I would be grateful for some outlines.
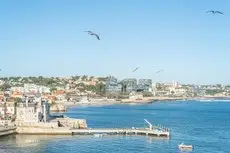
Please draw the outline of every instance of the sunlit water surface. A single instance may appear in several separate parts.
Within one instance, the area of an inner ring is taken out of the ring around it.
[[[230,153],[230,103],[226,102],[206,102],[185,101],[181,102],[175,102],[155,103],[147,105],[116,105],[95,107],[93,106],[78,106],[70,108],[66,114],[67,116],[75,118],[83,118],[87,119],[88,126],[94,128],[109,127],[113,128],[118,127],[144,127],[146,125],[143,119],[147,119],[154,124],[160,124],[171,129],[171,135],[170,139],[156,138],[144,136],[106,136],[98,138],[93,136],[43,136],[21,135],[15,135],[3,137],[0,138],[0,153],[60,153],[80,152],[85,153],[137,153],[141,152],[146,153],[176,153],[181,152],[177,146],[182,142],[188,144],[192,144],[194,148],[193,152],[202,153]]]

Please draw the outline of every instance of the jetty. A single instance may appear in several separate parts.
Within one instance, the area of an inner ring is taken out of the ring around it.
[[[170,137],[170,131],[168,128],[161,126],[154,126],[146,119],[143,120],[148,124],[148,128],[137,128],[133,127],[129,129],[130,128],[125,129],[127,128],[121,129],[117,128],[113,128],[93,129],[80,129],[72,130],[72,134],[75,135],[91,135],[98,134],[115,135],[144,135],[149,136],[166,137]]]
[[[158,137],[165,137],[169,138],[170,136],[170,132],[165,130],[161,130],[153,129],[151,130],[147,128],[122,128],[124,129],[118,128],[91,128],[81,129],[77,129],[61,128],[63,127],[57,128],[48,128],[28,127],[18,127],[16,131],[17,134],[21,134],[38,135],[96,135],[94,134],[103,135],[140,135]]]
[[[167,131],[154,130],[144,129],[134,128],[128,129],[115,129],[117,128],[112,129],[108,128],[109,129],[102,128],[104,129],[80,129],[72,130],[72,134],[75,135],[92,135],[97,134],[114,135],[143,135],[150,136],[165,137],[169,137],[169,132]]]
[[[15,134],[16,132],[16,127],[9,127],[5,126],[7,127],[0,127],[0,137],[3,136],[10,135],[11,134]]]
[[[35,134],[46,135],[141,135],[150,136],[161,137],[165,137],[169,138],[170,137],[170,133],[169,129],[162,126],[153,126],[149,121],[145,120],[145,121],[148,125],[148,128],[134,128],[136,127],[128,128],[76,128],[78,129],[72,128],[61,127],[55,128],[57,127],[52,128],[48,128],[30,127],[18,127],[16,131],[19,134],[30,134],[37,135]]]

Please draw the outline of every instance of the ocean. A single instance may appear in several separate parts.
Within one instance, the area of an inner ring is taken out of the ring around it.
[[[30,135],[14,135],[2,137],[0,139],[0,153],[73,153],[77,152],[84,153],[141,153],[178,153],[182,152],[178,148],[178,144],[183,143],[194,145],[193,153],[230,153],[230,102],[216,102],[179,101],[177,102],[163,102],[141,105],[119,105],[97,106],[76,106],[71,108],[64,114],[70,117],[87,119],[88,127],[93,128],[120,128],[143,127],[147,127],[147,124],[143,120],[146,119],[155,125],[159,125],[170,128],[171,134],[170,138],[159,138],[144,136],[106,136],[102,137],[86,136],[52,136]]]

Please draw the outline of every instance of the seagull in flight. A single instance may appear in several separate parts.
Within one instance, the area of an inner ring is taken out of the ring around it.
[[[100,39],[99,35],[91,31],[83,31],[86,32],[90,35],[95,36],[96,36],[96,37],[99,41]]]
[[[155,73],[159,73],[163,71],[163,69],[160,70]]]
[[[136,67],[132,72],[136,72],[139,68],[140,67]]]
[[[211,10],[207,11],[206,13],[219,14],[225,15],[224,14],[224,13],[219,11]]]

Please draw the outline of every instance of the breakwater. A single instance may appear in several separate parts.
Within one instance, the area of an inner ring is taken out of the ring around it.
[[[16,127],[0,127],[0,136],[10,135],[11,134],[15,134],[16,132]]]
[[[92,135],[96,134],[117,135],[143,135],[150,136],[165,137],[169,137],[170,135],[169,131],[152,130],[148,129],[115,129],[109,128],[107,129],[81,129],[73,130],[72,133],[74,135]]]
[[[170,136],[170,132],[169,131],[149,129],[139,128],[141,129],[130,129],[126,128],[122,129],[118,128],[106,128],[84,129],[77,129],[59,128],[44,128],[26,127],[19,127],[16,129],[16,133],[19,134],[41,135],[92,135],[97,134],[116,135],[144,135],[149,136],[164,137],[168,137]]]

